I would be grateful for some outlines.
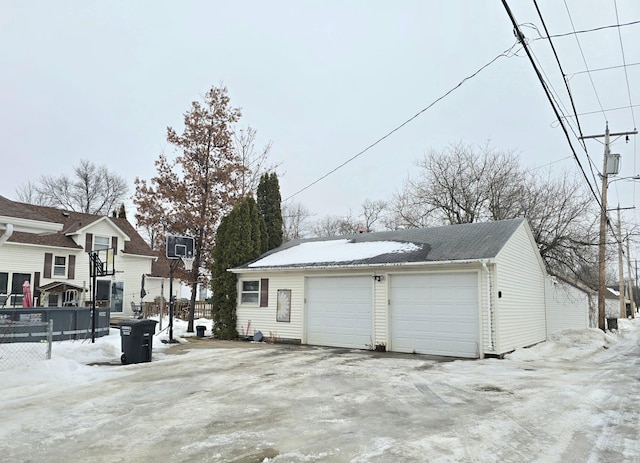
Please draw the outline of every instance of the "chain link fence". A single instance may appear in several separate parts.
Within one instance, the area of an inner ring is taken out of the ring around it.
[[[51,358],[51,349],[53,337],[53,319],[48,322],[34,321],[14,321],[0,318],[0,371],[6,370],[20,366]]]

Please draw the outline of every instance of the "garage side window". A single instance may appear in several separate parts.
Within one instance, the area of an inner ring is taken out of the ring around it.
[[[261,279],[259,280],[243,280],[241,283],[241,295],[240,302],[243,304],[259,305],[261,307],[268,307],[268,287],[269,279]]]
[[[253,304],[257,305],[259,301],[260,288],[260,284],[259,280],[242,280],[241,304]]]

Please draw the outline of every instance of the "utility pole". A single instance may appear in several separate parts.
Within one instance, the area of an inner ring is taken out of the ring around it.
[[[627,237],[626,248],[627,246],[627,254],[628,276],[629,276],[628,281],[628,292],[630,300],[631,316],[633,318],[635,318],[635,302],[633,286],[633,277],[631,272],[631,268],[630,251],[629,237]]]
[[[618,256],[619,278],[619,294],[620,314],[620,318],[626,318],[625,288],[623,260],[622,240],[621,217],[620,207],[618,203],[617,213],[618,223],[617,222],[618,234]]]
[[[604,137],[604,155],[602,175],[601,209],[600,214],[599,245],[599,264],[598,268],[599,272],[598,283],[598,328],[604,331],[606,330],[605,294],[606,288],[605,257],[606,245],[607,209],[607,196],[608,174],[617,174],[617,166],[608,166],[609,162],[612,157],[610,151],[610,136],[625,136],[637,134],[637,130],[611,134],[607,122],[605,133],[603,134],[580,137],[582,139],[600,138]]]

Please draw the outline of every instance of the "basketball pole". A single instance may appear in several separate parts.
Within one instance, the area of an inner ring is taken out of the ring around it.
[[[176,259],[171,262],[170,267],[169,295],[169,343],[174,343],[173,334],[173,327],[174,307],[173,284],[174,269],[180,261],[180,259]]]

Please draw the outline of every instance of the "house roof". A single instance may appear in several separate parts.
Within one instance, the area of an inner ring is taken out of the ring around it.
[[[76,249],[82,249],[82,246],[78,244],[72,239],[72,235],[81,229],[100,220],[104,220],[105,216],[96,215],[13,201],[0,195],[0,217],[23,219],[62,225],[62,230],[58,232],[34,233],[23,231],[14,231],[7,242],[49,246]],[[123,253],[148,256],[156,255],[128,221],[122,218],[107,218],[130,239],[124,242]]]
[[[75,285],[65,282],[55,281],[42,286],[35,289],[45,292],[63,292],[67,290],[75,290],[83,292],[87,290],[77,285]]]
[[[355,234],[344,236],[295,240],[289,242],[236,269],[243,269],[315,267],[354,265],[374,265],[431,262],[477,260],[495,258],[513,234],[525,221],[523,218],[482,223],[461,224],[427,228]]]
[[[151,270],[151,274],[148,276],[154,277],[169,278],[170,274],[170,267],[173,260],[166,258],[166,250],[160,250],[156,252],[157,259],[152,262]]]

